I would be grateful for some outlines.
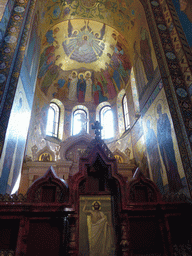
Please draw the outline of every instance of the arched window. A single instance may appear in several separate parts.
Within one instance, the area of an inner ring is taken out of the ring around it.
[[[128,111],[127,98],[125,93],[122,99],[122,107],[123,111],[124,123],[125,131],[129,129],[130,128],[129,113]]]
[[[101,132],[102,138],[105,139],[109,139],[113,137],[114,137],[114,130],[113,113],[110,105],[106,105],[101,108],[99,114],[100,112],[100,121],[101,125],[103,128]]]
[[[117,99],[117,110],[119,133],[120,136],[126,131],[130,128],[129,112],[127,98],[126,93],[124,89],[122,89],[119,93]]]
[[[87,133],[88,131],[88,118],[87,111],[85,109],[81,108],[77,108],[77,109],[73,111],[73,115],[72,128],[72,135],[76,135],[80,133]]]
[[[48,115],[46,131],[46,135],[58,138],[59,126],[60,113],[60,109],[58,105],[55,103],[51,102],[49,106]]]

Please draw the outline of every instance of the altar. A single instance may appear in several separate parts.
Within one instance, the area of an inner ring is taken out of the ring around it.
[[[78,171],[68,176],[68,180],[59,177],[53,167],[49,167],[45,174],[34,181],[27,191],[26,195],[0,195],[0,234],[7,234],[6,236],[1,235],[0,244],[1,255],[19,255],[36,256],[45,254],[80,256],[105,256],[109,255],[120,256],[160,256],[176,255],[180,252],[190,255],[191,250],[192,228],[191,213],[192,209],[190,200],[183,195],[170,194],[162,196],[156,185],[150,179],[146,178],[139,168],[135,170],[131,180],[129,180],[118,172],[117,160],[98,134],[91,140],[79,159]]]

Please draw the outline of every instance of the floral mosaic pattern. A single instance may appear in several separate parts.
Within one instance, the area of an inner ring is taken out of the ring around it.
[[[89,1],[81,0],[60,0],[62,5],[65,6],[69,5],[71,7],[68,7],[71,12],[71,15],[79,15],[82,17],[91,18],[95,17],[99,17],[100,19],[104,19],[105,15],[106,9],[110,10],[115,13],[119,10],[118,9],[119,7],[122,11],[122,12],[126,10],[126,8],[134,1],[132,0],[128,1],[130,0],[121,1],[118,7],[118,3],[114,0],[110,1],[106,0],[93,0]]]
[[[50,25],[55,23],[56,20],[61,20],[64,18],[68,18],[75,17],[91,19],[93,18],[100,19],[100,21],[108,20],[114,24],[123,31],[129,27],[134,26],[135,20],[136,11],[131,7],[135,0],[122,0],[117,2],[116,0],[108,1],[110,0],[93,0],[89,1],[81,0],[52,0],[52,5],[50,5],[50,2],[46,3],[46,4],[41,16],[46,19],[46,17]],[[113,12],[113,20],[111,16]],[[129,24],[130,22],[130,26],[126,26]]]

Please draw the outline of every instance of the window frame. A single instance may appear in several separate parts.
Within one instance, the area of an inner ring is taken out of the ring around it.
[[[75,119],[75,114],[76,112],[80,112],[80,111],[86,114],[85,115],[86,119],[88,119],[88,114],[86,110],[81,108],[78,108],[73,111],[72,119],[73,117],[72,121],[73,119],[72,124],[72,136],[74,136],[80,134],[82,132],[82,128],[79,132],[79,133],[74,134],[74,130],[75,124],[74,125]],[[88,133],[88,122],[86,122],[86,133]]]
[[[100,123],[103,128],[101,131],[101,137],[104,139],[112,139],[114,136],[114,118],[112,109],[110,105],[108,104],[104,105],[99,111],[99,117]],[[112,115],[113,131],[113,135],[109,138],[105,138],[105,132],[103,122],[104,117],[103,117],[107,111],[111,111]],[[102,111],[103,112],[106,107],[107,109],[103,115]]]
[[[61,112],[60,108],[55,102],[51,102],[49,105],[47,121],[46,134],[46,136],[49,136],[55,138],[59,138],[59,132],[60,116]],[[50,121],[54,124],[52,124],[52,132],[51,132],[47,130],[48,128],[48,123],[50,122],[49,117],[49,113],[50,107],[54,112],[54,118],[52,119],[55,119]]]

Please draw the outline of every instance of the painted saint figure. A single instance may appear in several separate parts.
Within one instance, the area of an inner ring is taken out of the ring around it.
[[[57,86],[57,92],[53,94],[55,95],[53,95],[55,98],[59,98],[57,99],[64,101],[62,100],[66,99],[66,95],[68,95],[68,83],[70,83],[71,79],[72,78],[68,77],[68,81],[66,78],[63,77],[59,79],[56,84]]]
[[[114,48],[114,52],[112,58],[113,63],[114,61],[114,65],[118,71],[124,81],[125,85],[128,82],[131,69],[132,66],[131,66],[129,53],[127,47],[128,43],[127,42],[121,35],[117,35],[114,33],[112,33],[112,36],[115,41],[116,41],[116,45]]]
[[[140,46],[140,52],[142,59],[143,64],[146,76],[148,81],[151,82],[153,78],[154,74],[154,70],[152,58],[151,54],[151,50],[149,38],[148,32],[145,28],[141,28],[140,35],[141,35]]]
[[[94,101],[96,105],[97,105],[102,102],[105,101],[109,100],[108,99],[108,98],[104,96],[104,93],[103,88],[101,84],[96,77],[93,84],[93,91]]]
[[[92,84],[91,73],[90,71],[86,71],[85,73],[86,89],[85,98],[85,102],[90,101],[88,102],[92,101]]]
[[[137,52],[136,42],[135,40],[134,44],[133,49],[134,47],[134,71],[136,80],[137,90],[138,88],[139,97],[141,97],[146,84],[147,84],[148,81],[145,72],[144,67],[142,62],[142,58],[138,51]]]
[[[45,94],[46,96],[48,91],[48,90],[52,83],[58,76],[60,72],[62,64],[61,62],[59,65],[60,66],[54,65],[56,60],[61,56],[59,55],[57,55],[54,61],[51,66],[50,65],[45,75],[41,85],[41,89]]]
[[[112,239],[111,228],[107,219],[107,217],[101,210],[101,203],[98,201],[93,201],[92,206],[93,210],[88,210],[86,209],[87,205],[87,201],[85,201],[85,204],[83,208],[83,212],[87,215],[88,237],[89,243],[89,256],[105,256],[112,255]]]
[[[55,46],[57,47],[53,46],[50,46],[44,49],[44,50],[41,55],[40,59],[39,68],[38,79],[41,79],[46,73],[49,68],[54,65],[54,63],[57,57],[55,57],[55,49],[56,51],[59,47],[59,45]]]
[[[48,30],[46,34],[45,35],[44,39],[43,40],[43,45],[49,44],[53,44],[55,41],[56,43],[58,42],[54,39],[56,38],[55,36],[58,31],[59,33],[59,28],[57,27],[53,30]]]
[[[180,4],[180,10],[184,12],[187,16],[187,17],[191,23],[192,21],[192,1],[188,0],[179,0]]]
[[[151,127],[150,122],[150,120],[147,120],[147,125],[146,123],[147,128],[146,139],[146,146],[149,158],[152,174],[153,176],[153,180],[158,187],[161,193],[164,193],[162,177],[161,175],[162,169],[159,152],[158,148],[158,144],[156,136],[154,131]]]
[[[69,81],[68,86],[69,92],[68,96],[69,100],[71,100],[75,101],[77,98],[77,84],[78,80],[77,73],[76,71],[72,71],[72,72],[69,78],[70,78]]]
[[[157,137],[159,145],[162,158],[166,169],[170,192],[177,192],[183,187],[178,171],[177,163],[176,161],[172,138],[171,133],[171,126],[170,122],[166,113],[162,114],[162,108],[161,104],[158,104],[157,108],[157,112],[159,116],[159,117],[157,121]]]
[[[86,82],[84,78],[84,76],[81,72],[79,75],[79,79],[77,83],[77,96],[78,102],[84,102],[85,100],[86,86]]]
[[[116,90],[115,89],[114,85],[111,79],[111,76],[108,70],[109,69],[103,70],[102,68],[100,69],[101,73],[101,79],[106,81],[106,85],[108,90],[109,99],[113,99],[117,94]]]

